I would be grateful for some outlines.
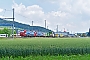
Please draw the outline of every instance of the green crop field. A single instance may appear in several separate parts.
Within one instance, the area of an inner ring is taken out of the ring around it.
[[[72,59],[76,57],[77,58],[81,57],[82,60],[83,57],[82,56],[89,58],[87,57],[90,56],[89,53],[90,55],[90,38],[14,38],[16,39],[8,38],[0,38],[0,55],[1,59],[0,60],[2,59],[6,60],[5,59],[7,60],[9,58],[12,60],[12,58],[13,58],[17,60],[21,60],[19,59],[21,58],[23,60],[24,57],[24,59],[25,59],[29,60],[31,56],[32,60],[34,59],[33,56],[37,58],[37,59],[41,57],[45,57],[40,59],[46,60],[44,59],[49,60],[53,60],[55,58],[57,58],[57,60],[61,57],[63,57],[63,58],[62,60],[64,59],[65,60],[65,58],[67,59],[72,58],[71,60],[75,60],[76,59]],[[23,58],[22,58],[20,57],[23,57]],[[51,59],[52,57],[53,59]],[[79,60],[78,58],[77,60]]]
[[[29,56],[24,58],[22,57],[18,57],[14,58],[10,57],[11,58],[7,57],[4,57],[0,58],[0,60],[90,60],[90,55],[73,55],[69,56]]]

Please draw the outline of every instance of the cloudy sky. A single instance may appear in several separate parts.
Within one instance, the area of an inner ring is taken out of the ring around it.
[[[0,2],[0,17],[12,17],[12,8],[15,8],[15,21],[31,25],[31,22],[34,21],[34,26],[40,26],[44,27],[44,21],[46,20],[48,28],[54,31],[56,31],[56,28],[58,24],[59,31],[63,31],[65,27],[65,30],[70,32],[72,31],[73,33],[78,32],[88,32],[88,30],[90,27],[90,0],[3,0],[1,1]]]

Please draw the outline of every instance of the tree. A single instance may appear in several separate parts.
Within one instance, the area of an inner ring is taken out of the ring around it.
[[[1,30],[0,29],[0,34],[8,34],[9,37],[11,33],[11,29],[5,28]]]
[[[82,33],[82,37],[86,37],[86,34],[84,33]]]
[[[10,29],[4,28],[3,31],[4,34],[8,34],[9,30]]]
[[[0,30],[0,34],[2,34],[2,30]]]

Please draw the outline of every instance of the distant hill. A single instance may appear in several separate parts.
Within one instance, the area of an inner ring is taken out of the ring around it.
[[[15,29],[16,28],[28,30],[31,30],[44,32],[50,32],[52,31],[43,27],[37,26],[32,26],[25,24],[20,23],[18,22],[14,22]],[[10,21],[4,20],[0,18],[0,26],[8,26],[6,27],[10,26],[9,27],[11,26],[11,28],[13,24],[12,21]]]

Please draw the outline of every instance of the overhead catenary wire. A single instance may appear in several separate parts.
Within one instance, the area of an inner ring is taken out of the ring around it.
[[[2,16],[4,17],[7,11],[13,11],[11,10],[4,9]]]
[[[31,19],[27,17],[16,12],[14,13],[26,19],[30,19],[29,20]],[[31,22],[33,21],[34,23],[33,19]],[[31,24],[31,25],[32,25],[33,24]]]
[[[3,15],[1,16],[5,16],[6,10],[5,8]]]
[[[14,13],[16,14],[23,17],[27,19],[31,19],[27,17],[16,12]]]

